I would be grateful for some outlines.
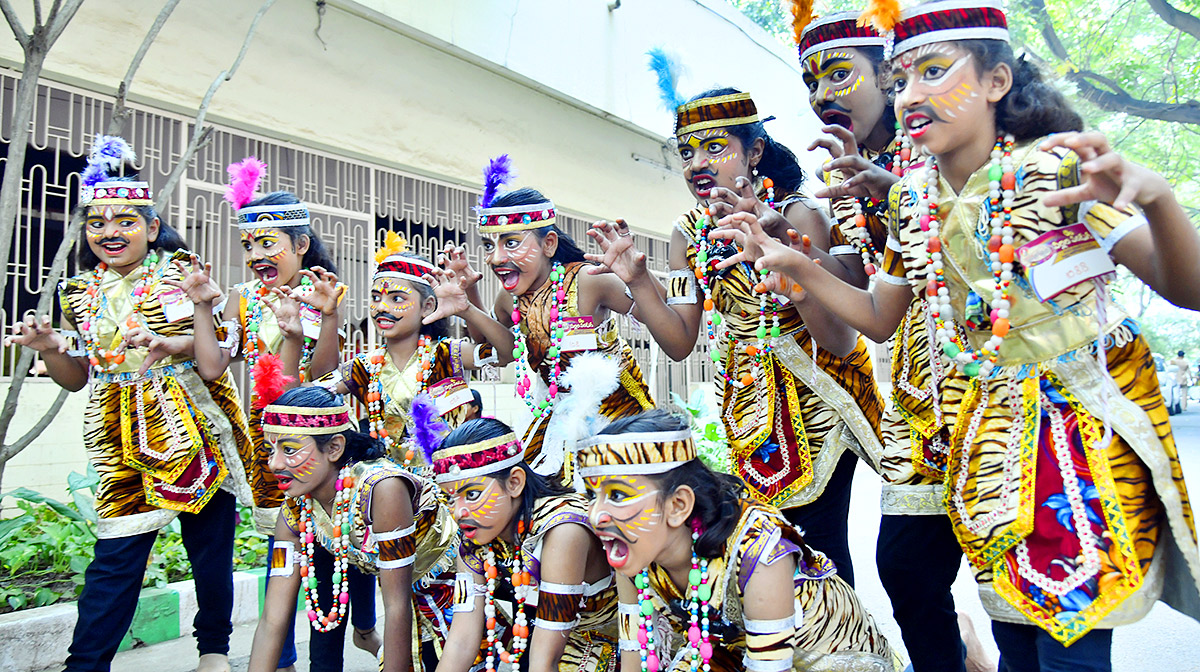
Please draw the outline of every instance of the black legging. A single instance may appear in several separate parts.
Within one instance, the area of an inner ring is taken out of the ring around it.
[[[852,587],[854,586],[854,573],[848,545],[848,519],[852,480],[858,457],[848,449],[841,457],[822,494],[815,500],[803,506],[782,510],[785,518],[802,529],[804,540],[809,546],[825,554],[837,567],[838,575]]]

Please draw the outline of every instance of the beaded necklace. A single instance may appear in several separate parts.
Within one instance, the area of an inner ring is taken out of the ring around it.
[[[943,354],[968,377],[986,376],[996,365],[1002,341],[1010,329],[1009,312],[1012,300],[1008,290],[1013,277],[1014,241],[1011,223],[1011,212],[1015,199],[1016,180],[1011,157],[1014,137],[1010,134],[998,138],[992,151],[989,172],[989,196],[985,203],[991,234],[986,246],[994,279],[990,318],[992,326],[991,336],[979,351],[970,351],[954,326],[950,295],[945,280],[941,240],[939,236],[938,195],[937,189],[938,175],[936,160],[931,157],[927,163],[923,195],[913,217],[926,236],[927,266],[926,292],[930,313],[934,320],[936,337]]]
[[[354,478],[349,475],[350,466],[346,465],[339,470],[331,520],[334,563],[332,581],[336,588],[333,597],[334,604],[328,612],[322,614],[318,601],[318,580],[313,562],[316,531],[314,520],[312,498],[306,495],[303,499],[299,535],[305,551],[300,558],[301,564],[300,571],[305,590],[305,600],[307,613],[313,630],[324,633],[336,629],[347,612],[349,599],[348,579],[351,519],[350,507]]]
[[[101,288],[101,284],[108,267],[108,263],[100,262],[91,272],[86,291],[87,301],[80,319],[79,330],[87,353],[90,365],[102,372],[113,372],[125,361],[125,353],[117,353],[100,347],[98,333],[100,320],[108,308],[108,298]],[[142,274],[136,281],[131,293],[133,303],[131,312],[124,323],[127,328],[133,328],[139,326],[137,319],[143,304],[150,294],[150,289],[161,280],[170,265],[169,263],[151,273],[160,259],[156,250],[150,250],[144,258],[141,265]]]
[[[693,521],[692,542],[692,561],[688,577],[689,623],[683,655],[690,657],[690,672],[709,672],[712,655],[709,626],[709,602],[712,592],[708,571],[708,558],[698,558],[695,549],[695,544],[699,537],[699,521]],[[635,583],[638,593],[639,612],[642,618],[639,624],[638,641],[640,645],[641,672],[659,672],[661,665],[655,646],[653,617],[654,611],[650,590],[649,567],[635,577]]]
[[[561,344],[565,334],[561,313],[566,297],[566,292],[564,284],[565,274],[562,263],[554,261],[549,278],[551,285],[551,305],[549,315],[549,331],[550,343],[546,356],[546,361],[553,360],[546,399],[535,401],[532,389],[530,374],[533,370],[528,361],[528,347],[525,336],[520,327],[522,317],[515,300],[512,314],[512,331],[515,343],[513,353],[516,364],[517,392],[521,396],[532,413],[534,422],[552,410],[558,390],[558,381],[562,371]]]
[[[263,318],[263,303],[272,290],[264,286],[259,286],[256,290],[242,292],[246,302],[246,320],[247,346],[242,355],[248,373],[252,399],[254,395],[254,373],[259,358],[268,347],[259,334]],[[315,348],[315,340],[304,335],[299,368],[300,382],[303,383]],[[300,286],[311,286],[312,282],[309,278],[301,276]]]
[[[517,666],[526,651],[529,637],[528,618],[524,609],[531,588],[532,578],[529,572],[525,570],[524,555],[519,538],[524,531],[524,521],[519,520],[517,526],[517,534],[514,540],[514,556],[510,568],[509,579],[513,589],[516,602],[512,632],[512,651],[507,651],[497,634],[496,608],[494,602],[495,589],[499,576],[499,569],[496,563],[494,551],[490,544],[486,550],[484,562],[487,590],[485,598],[484,611],[486,622],[486,657],[485,668],[487,672],[495,672],[497,658],[504,663]]]
[[[712,293],[716,282],[716,266],[720,259],[710,258],[711,246],[707,235],[716,227],[708,207],[698,220],[696,237],[692,247],[696,258],[695,274],[704,296],[703,304],[710,358],[717,369],[718,375],[735,388],[748,387],[761,377],[762,367],[772,349],[767,337],[774,339],[780,336],[778,305],[762,285],[770,271],[765,269],[758,271],[760,282],[755,283],[753,289],[759,296],[759,315],[756,333],[757,343],[745,346],[745,353],[752,358],[752,372],[735,379],[728,374],[723,363],[718,343],[717,328],[722,322],[722,317],[716,309]],[[771,324],[768,329],[767,322],[768,302],[770,302]],[[736,347],[735,338],[729,335],[730,347]],[[753,267],[749,269],[751,283],[755,279]]]
[[[853,220],[855,236],[850,236],[850,241],[858,250],[863,262],[863,268],[868,277],[872,277],[883,264],[883,255],[875,246],[867,227],[867,223],[862,200],[866,200],[869,206],[877,205],[873,200],[852,197]],[[891,159],[890,172],[899,177],[908,172],[912,156],[911,141],[904,132],[902,126],[897,122],[894,143],[896,150]]]
[[[369,356],[367,365],[368,375],[367,393],[368,423],[371,437],[380,439],[383,443],[385,450],[390,451],[394,441],[386,429],[384,407],[388,398],[381,381],[381,371],[386,361],[387,351],[382,348]],[[435,349],[435,344],[432,338],[426,335],[420,335],[415,353],[419,363],[415,376],[418,393],[426,391],[431,373]],[[416,453],[410,448],[405,451],[403,467],[411,467]]]

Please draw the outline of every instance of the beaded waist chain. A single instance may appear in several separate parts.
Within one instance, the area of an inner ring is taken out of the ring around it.
[[[113,373],[96,371],[92,374],[95,381],[101,383],[126,385],[141,382],[155,378],[173,376],[177,375],[191,369],[195,368],[196,363],[193,359],[177,364],[170,364],[150,369],[146,374],[140,375],[136,372],[125,372]]]

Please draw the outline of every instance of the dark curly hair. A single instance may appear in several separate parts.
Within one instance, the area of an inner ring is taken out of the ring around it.
[[[364,433],[351,430],[346,430],[340,433],[345,438],[345,447],[341,457],[335,464],[340,467],[352,462],[368,461],[382,458],[386,454],[382,442]],[[320,386],[301,386],[289,390],[272,403],[280,405],[314,408],[329,408],[338,406],[344,403],[343,398]],[[313,436],[318,448],[323,452],[333,438],[339,434],[323,434]]]
[[[526,482],[518,509],[517,520],[523,521],[527,530],[531,524],[533,510],[537,500],[551,496],[560,496],[573,492],[556,480],[550,479],[535,472],[523,461],[512,467],[494,472],[486,476],[505,482],[515,468],[525,472]],[[472,444],[500,437],[514,431],[507,424],[494,418],[477,418],[465,422],[445,436],[440,445],[445,448]]]
[[[996,105],[996,123],[999,130],[1012,134],[1018,142],[1055,133],[1083,130],[1083,119],[1073,110],[1063,94],[1043,77],[1037,66],[1024,57],[1017,58],[1008,42],[997,40],[963,40],[955,43],[975,57],[977,73],[981,74],[1003,63],[1009,65],[1013,73],[1012,87]]]
[[[695,492],[695,503],[688,523],[699,520],[702,532],[695,544],[696,553],[705,558],[723,557],[727,540],[734,530],[741,516],[741,504],[745,491],[745,484],[737,477],[713,471],[698,459],[692,459],[682,465],[661,474],[646,476],[660,485],[660,498],[664,499],[685,484]],[[687,423],[681,418],[659,409],[655,409],[615,420],[600,431],[597,435],[608,436],[630,433],[683,431],[688,429]]]
[[[288,236],[295,247],[302,236],[309,239],[309,246],[302,259],[302,267],[308,270],[318,265],[331,273],[337,273],[336,265],[320,237],[310,225],[303,226],[283,226],[278,228]],[[302,203],[296,195],[287,191],[274,191],[249,202],[243,207],[249,207],[265,205],[289,205]]]
[[[776,186],[776,194],[789,194],[799,191],[806,177],[793,152],[785,146],[771,138],[761,120],[753,123],[724,126],[722,128],[740,141],[747,152],[753,143],[760,138],[764,140],[763,154],[757,168],[761,176],[771,178]],[[742,93],[740,90],[730,87],[722,87],[705,91],[691,98],[688,103],[704,98]]]
[[[565,264],[585,261],[584,254],[572,237],[555,225],[551,225],[532,230],[539,239],[543,239],[552,231],[558,234],[558,242],[555,254],[550,261]],[[548,201],[546,197],[536,189],[526,187],[505,193],[495,198],[489,206],[490,208],[510,207],[533,204]]]

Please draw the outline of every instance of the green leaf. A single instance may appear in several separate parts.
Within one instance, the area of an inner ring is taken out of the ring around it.
[[[86,519],[79,513],[66,504],[32,490],[22,487],[5,493],[2,496],[10,496],[30,502],[43,504],[49,507],[61,515],[70,519],[82,521]]]
[[[78,575],[83,575],[90,564],[92,559],[91,557],[80,555],[73,555],[70,560],[70,569]]]
[[[19,610],[25,608],[28,603],[27,597],[23,594],[7,597],[7,602],[13,610]]]
[[[40,587],[34,594],[34,604],[37,606],[45,606],[58,601],[63,596],[59,593],[44,587]]]
[[[8,538],[12,534],[27,524],[34,522],[34,517],[27,513],[16,517],[0,521],[0,544],[4,543]]]
[[[89,462],[88,474],[80,474],[76,472],[71,472],[68,476],[68,492],[74,493],[79,490],[88,489],[93,489],[98,486],[100,481],[99,475]]]
[[[76,491],[72,491],[72,495],[74,503],[81,516],[89,523],[94,524],[98,523],[98,516],[95,510],[92,499],[87,495],[81,492]]]

